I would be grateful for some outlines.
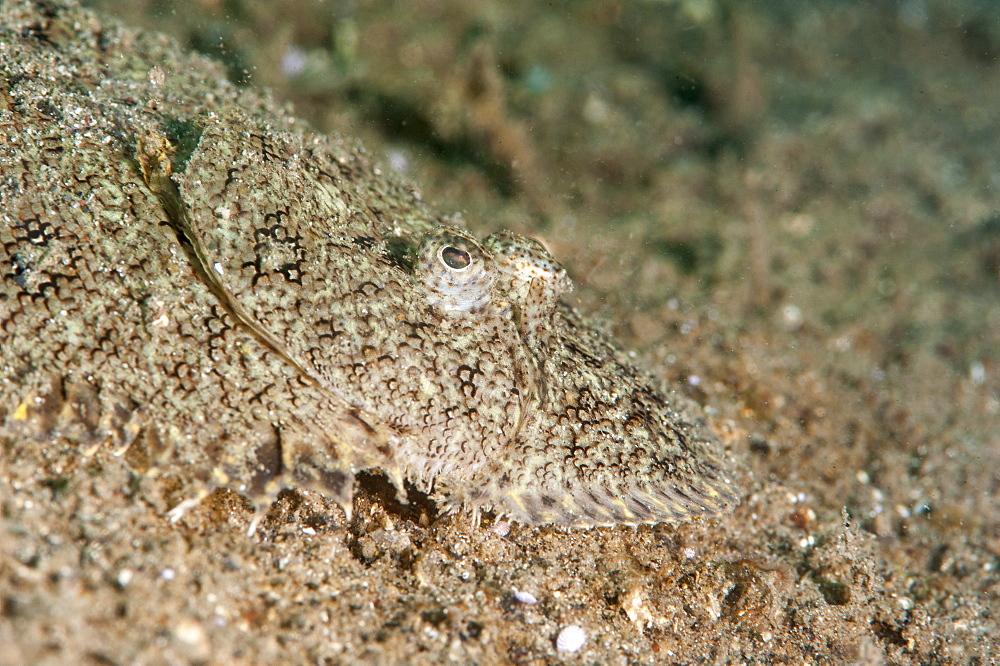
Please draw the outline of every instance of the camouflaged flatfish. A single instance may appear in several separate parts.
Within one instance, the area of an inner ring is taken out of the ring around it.
[[[212,63],[180,54],[166,38],[103,24],[74,6],[7,3],[0,10],[0,336],[0,414],[3,437],[80,447],[114,446],[139,470],[155,469],[190,480],[201,490],[227,485],[264,504],[286,485],[321,489],[349,510],[356,472],[379,469],[400,489],[407,480],[446,508],[486,508],[524,523],[587,526],[671,521],[724,510],[736,503],[719,447],[686,401],[661,394],[613,343],[558,299],[572,286],[564,269],[534,240],[502,232],[478,241],[455,220],[442,219],[422,204],[413,189],[382,175],[360,148],[338,137],[312,135],[255,93],[235,90]]]

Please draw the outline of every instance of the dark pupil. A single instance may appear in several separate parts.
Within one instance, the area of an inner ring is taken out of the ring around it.
[[[452,246],[446,246],[441,251],[441,257],[443,261],[448,267],[456,270],[460,270],[468,267],[471,263],[471,256],[466,252]]]

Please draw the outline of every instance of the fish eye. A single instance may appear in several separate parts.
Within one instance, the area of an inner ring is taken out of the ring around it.
[[[424,288],[421,295],[440,312],[451,313],[482,312],[491,303],[496,279],[492,265],[493,254],[464,230],[443,225],[428,233],[421,241],[418,260],[415,265],[415,276]]]
[[[463,270],[469,267],[472,262],[472,258],[469,253],[461,249],[451,245],[445,245],[440,249],[438,254],[441,262],[447,267],[454,270]]]

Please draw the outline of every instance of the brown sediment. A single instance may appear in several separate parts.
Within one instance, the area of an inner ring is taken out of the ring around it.
[[[708,424],[749,459],[754,472],[732,517],[680,526],[571,533],[514,525],[505,537],[472,526],[465,515],[418,518],[386,500],[393,493],[362,482],[349,525],[335,504],[312,492],[284,492],[252,541],[243,535],[253,507],[221,490],[172,527],[162,516],[184,493],[172,478],[139,478],[104,446],[84,460],[58,444],[43,452],[6,440],[0,462],[1,661],[264,660],[530,662],[556,659],[554,639],[567,624],[581,625],[589,637],[577,657],[596,662],[988,662],[995,657],[997,601],[998,336],[994,164],[996,122],[980,91],[997,87],[998,72],[983,55],[995,52],[997,18],[989,7],[959,18],[953,5],[798,7],[778,15],[740,3],[603,3],[546,4],[374,4],[319,21],[308,4],[257,7],[244,23],[226,24],[240,46],[262,41],[272,84],[318,126],[359,134],[374,154],[404,156],[428,199],[462,209],[475,231],[532,227],[531,207],[501,189],[483,163],[439,151],[433,138],[381,137],[360,89],[389,90],[381,99],[407,99],[427,117],[449,68],[456,45],[477,40],[499,54],[509,116],[525,128],[556,207],[540,232],[578,284],[573,296],[625,340],[641,344],[640,359],[664,381],[714,408]],[[305,15],[307,27],[266,33],[288,35],[328,70],[304,73],[313,83],[280,78],[278,37],[250,39],[254,25],[289,24]],[[726,26],[738,25],[740,57],[754,60],[747,86],[764,87],[749,111],[719,109],[734,81]],[[358,38],[353,65],[325,56],[322,26],[350,23]],[[748,209],[768,244],[750,290]],[[194,10],[177,13],[176,23],[205,31]],[[525,76],[536,63],[551,75],[548,89]],[[39,24],[38,38],[58,39],[67,27]],[[513,591],[529,591],[540,603],[527,606]],[[760,178],[761,187],[747,188],[747,171]]]

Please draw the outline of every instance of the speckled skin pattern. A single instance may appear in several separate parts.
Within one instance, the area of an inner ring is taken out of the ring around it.
[[[406,479],[446,508],[490,509],[524,523],[588,526],[670,521],[728,509],[736,499],[717,440],[707,433],[695,406],[659,392],[611,341],[558,299],[572,287],[564,269],[536,241],[504,232],[479,241],[455,219],[443,220],[422,204],[416,191],[383,175],[361,149],[342,138],[313,136],[253,93],[195,75],[184,56],[162,63],[148,58],[144,44],[163,38],[112,28],[90,33],[89,13],[49,3],[45,12],[10,2],[0,12],[0,169],[0,437],[29,437],[45,446],[116,447],[138,471],[173,475],[192,485],[191,496],[226,485],[265,505],[284,486],[304,486],[328,492],[349,510],[357,471],[378,468],[400,489]],[[33,50],[31,72],[11,64],[10,53]]]

